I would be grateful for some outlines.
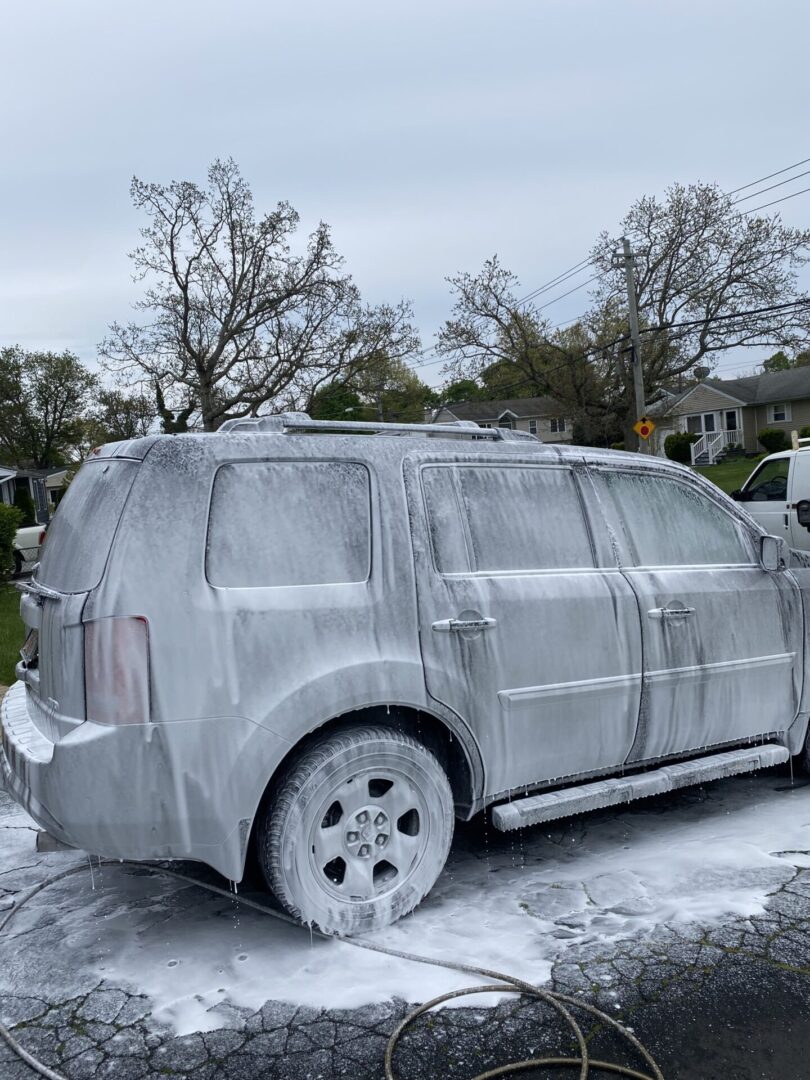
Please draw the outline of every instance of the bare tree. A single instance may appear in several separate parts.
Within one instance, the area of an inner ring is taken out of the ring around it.
[[[635,276],[642,335],[642,356],[648,397],[700,363],[710,365],[722,352],[741,347],[788,347],[797,350],[808,343],[808,294],[797,290],[797,270],[810,259],[810,231],[784,227],[778,214],[768,217],[749,216],[737,210],[731,198],[713,184],[675,185],[668,190],[663,200],[645,196],[634,203],[621,224],[619,237],[603,231],[590,254],[600,276],[588,322],[593,330],[612,320],[625,308],[625,271],[615,258],[623,236],[629,237],[635,256]],[[627,401],[626,426],[635,418],[631,392],[632,374],[627,353],[618,350],[616,358]]]
[[[215,430],[226,418],[254,415],[271,404],[288,406],[308,400],[318,386],[375,351],[382,339],[391,356],[405,356],[418,345],[408,303],[379,308],[366,308],[334,249],[327,226],[321,223],[298,254],[292,248],[300,217],[289,204],[281,201],[273,211],[257,219],[251,192],[233,160],[213,162],[205,190],[188,180],[159,186],[132,179],[131,192],[135,206],[146,213],[149,223],[141,231],[143,243],[131,253],[136,278],[149,286],[136,307],[144,321],[113,325],[99,352],[104,360],[118,375],[159,385],[165,408],[185,409],[195,401],[204,430]]]
[[[634,204],[622,222],[619,237],[601,233],[590,255],[598,277],[590,310],[569,329],[555,331],[533,302],[518,304],[518,280],[491,258],[479,275],[461,274],[449,280],[457,298],[451,316],[439,333],[438,348],[448,359],[447,377],[478,376],[492,363],[514,372],[518,393],[550,393],[587,427],[603,417],[602,428],[619,425],[628,447],[636,443],[631,424],[636,420],[623,265],[615,259],[623,236],[629,237],[636,256],[635,271],[642,336],[642,352],[648,401],[702,362],[710,364],[721,352],[742,347],[776,346],[800,350],[810,342],[810,301],[797,287],[797,270],[810,259],[810,231],[785,227],[777,214],[769,218],[744,215],[715,184],[671,187],[663,201],[646,196]]]
[[[501,266],[497,256],[492,256],[477,275],[462,273],[448,280],[456,298],[451,315],[439,332],[437,351],[449,360],[443,372],[450,379],[481,378],[501,398],[548,395],[557,400],[568,416],[588,430],[605,411],[607,402],[614,396],[611,389],[612,365],[593,353],[599,337],[578,323],[562,330],[555,330],[532,302],[519,303],[520,286],[516,276]]]

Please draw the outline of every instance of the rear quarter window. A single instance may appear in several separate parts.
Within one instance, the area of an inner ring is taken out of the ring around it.
[[[101,458],[84,464],[70,483],[50,523],[36,576],[37,580],[59,592],[72,593],[91,591],[100,582],[124,506],[141,463],[133,460]]]
[[[211,499],[206,550],[206,575],[211,585],[227,588],[249,588],[338,584],[362,582],[369,578],[371,552],[370,479],[366,466],[352,462],[241,462],[222,465],[216,473]]]

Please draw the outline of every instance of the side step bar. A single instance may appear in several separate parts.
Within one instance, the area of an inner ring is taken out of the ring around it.
[[[539,794],[496,806],[492,812],[492,824],[501,831],[508,831],[589,811],[604,808],[741,773],[754,771],[786,762],[790,756],[787,747],[775,744],[766,744],[761,746],[731,751],[662,767],[655,770],[626,777],[603,780],[548,793]]]

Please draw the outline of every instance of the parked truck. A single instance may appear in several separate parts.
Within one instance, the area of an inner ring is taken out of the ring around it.
[[[14,560],[14,569],[16,574],[21,573],[25,564],[32,564],[38,562],[40,549],[45,540],[46,528],[41,523],[29,526],[25,526],[17,530],[15,537],[13,554]]]

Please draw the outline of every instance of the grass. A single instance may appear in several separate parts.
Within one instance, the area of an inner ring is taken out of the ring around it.
[[[756,465],[765,455],[749,458],[744,457],[728,460],[714,465],[695,467],[695,471],[700,473],[727,493],[739,488],[752,473]]]
[[[20,593],[12,586],[0,583],[0,685],[9,686],[15,679],[14,669],[19,657],[19,650],[22,645],[24,636],[24,627],[19,615]]]

